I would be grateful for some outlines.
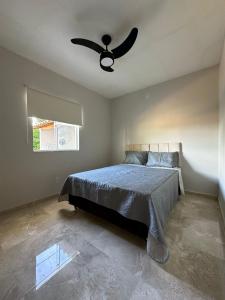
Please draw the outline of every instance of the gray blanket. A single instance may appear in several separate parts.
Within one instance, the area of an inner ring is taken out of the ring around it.
[[[147,251],[150,256],[158,262],[163,263],[167,261],[169,254],[164,235],[164,230],[165,223],[170,212],[178,199],[179,182],[178,181],[178,170],[161,168],[159,169],[142,166],[122,164],[74,174],[69,176],[65,182],[61,192],[61,200],[63,195],[70,195],[81,197],[116,211],[126,218],[139,221],[147,225],[149,229],[147,244]]]

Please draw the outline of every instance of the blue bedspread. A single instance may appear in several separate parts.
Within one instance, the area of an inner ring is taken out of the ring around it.
[[[156,261],[163,263],[168,259],[169,253],[165,240],[164,233],[164,227],[169,214],[178,199],[179,182],[178,175],[178,171],[174,169],[152,168],[144,166],[131,165],[125,164],[122,164],[69,175],[62,188],[60,200],[65,195],[71,195],[85,198],[96,203],[116,211],[125,217],[129,219],[140,221],[148,226],[149,230],[147,242],[147,252]]]

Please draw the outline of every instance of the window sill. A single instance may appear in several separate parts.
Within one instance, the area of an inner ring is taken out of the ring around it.
[[[38,153],[49,152],[77,152],[80,150],[78,149],[69,149],[65,150],[33,150],[34,153]]]

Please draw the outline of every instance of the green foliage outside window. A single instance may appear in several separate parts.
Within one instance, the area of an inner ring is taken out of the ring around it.
[[[39,129],[33,129],[33,148],[34,152],[36,150],[40,150],[40,136]]]

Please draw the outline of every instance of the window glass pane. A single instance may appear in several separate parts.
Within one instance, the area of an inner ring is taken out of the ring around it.
[[[36,118],[32,118],[33,136],[33,151],[50,151],[75,150],[79,150],[79,126],[72,125],[49,120],[45,120]]]
[[[34,128],[33,131],[33,150],[38,151],[36,150],[40,150],[40,138],[39,129]]]
[[[71,149],[74,147],[75,143],[75,130],[74,126],[69,126],[58,123],[59,124],[56,124],[57,131],[58,147],[60,149]]]

